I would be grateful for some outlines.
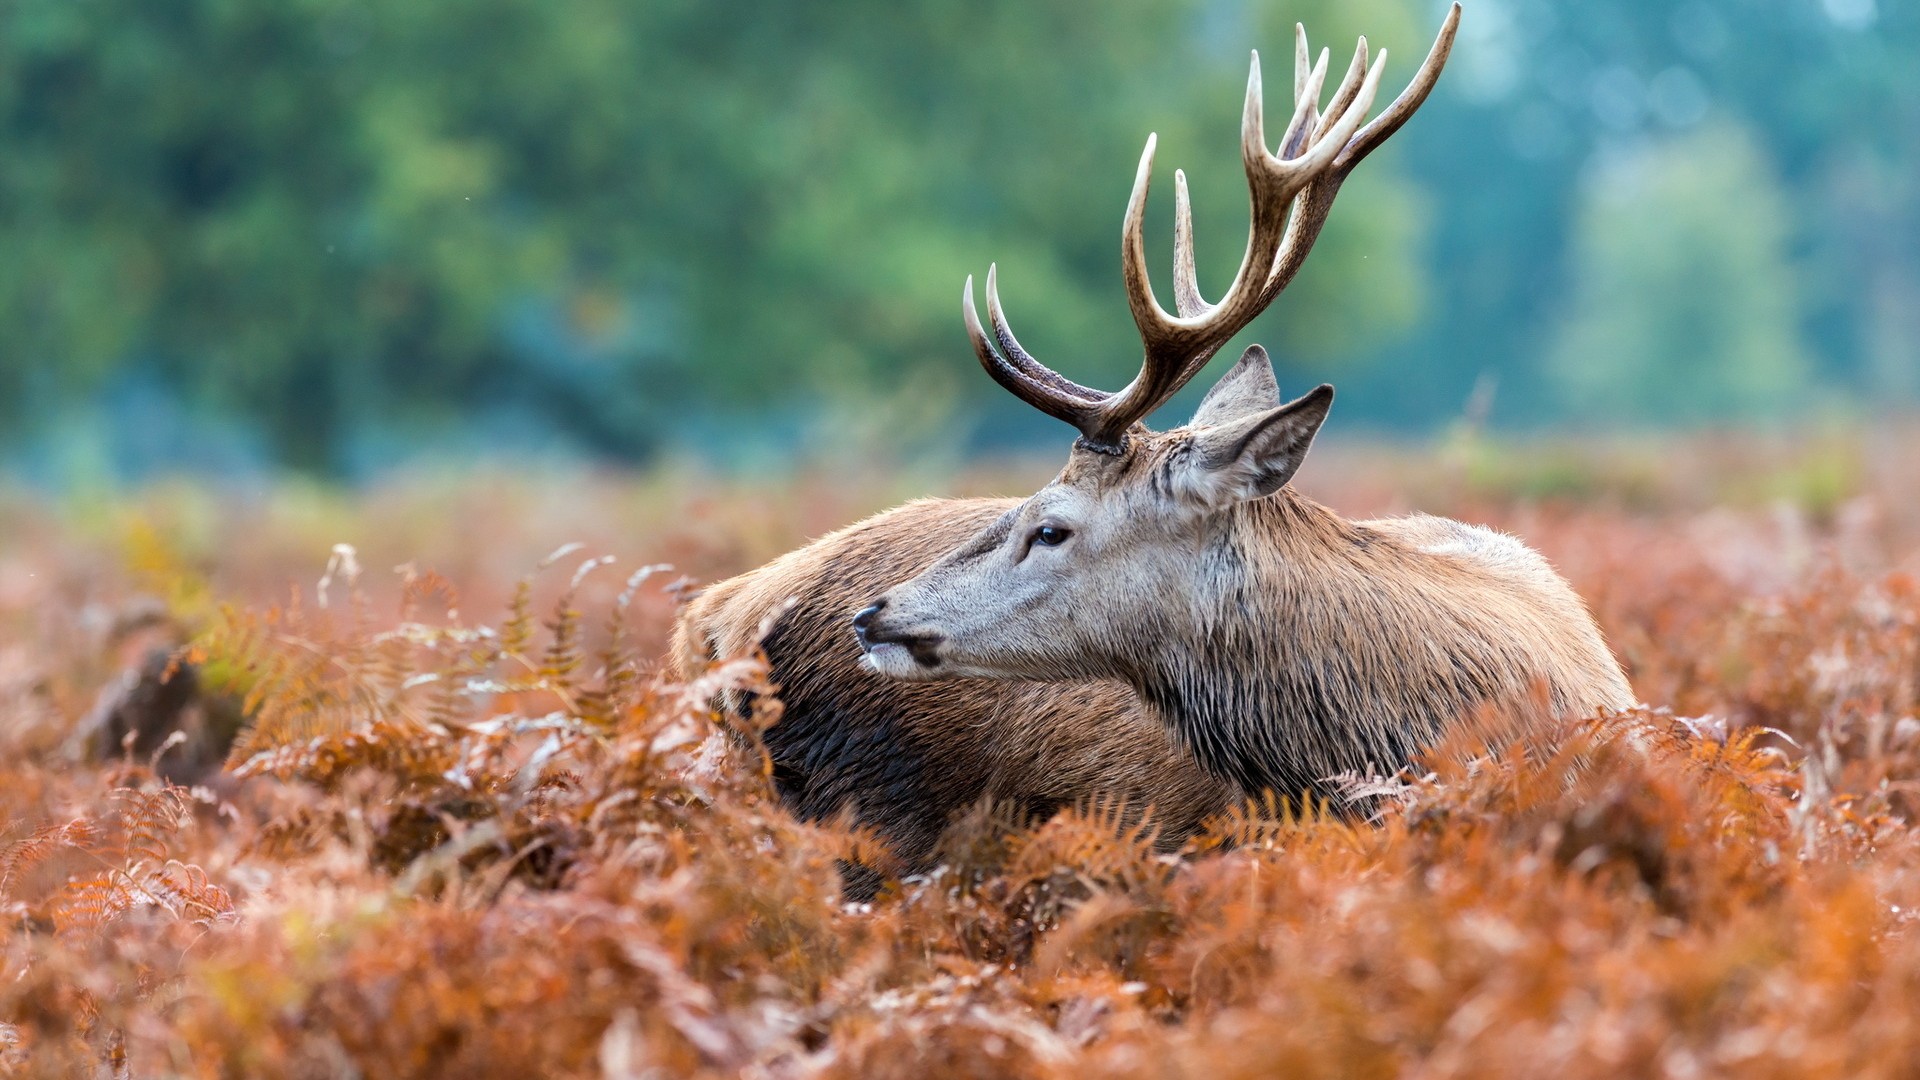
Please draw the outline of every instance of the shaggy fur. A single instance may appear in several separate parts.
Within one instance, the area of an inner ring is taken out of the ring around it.
[[[1206,550],[1205,563],[1221,571],[1211,586],[1222,603],[1196,607],[1200,617],[1127,665],[1127,678],[1211,768],[1253,789],[1320,790],[1328,778],[1348,773],[1390,773],[1442,738],[1450,723],[1479,714],[1489,733],[1518,732],[1546,720],[1632,706],[1632,692],[1582,602],[1540,556],[1508,536],[1429,516],[1353,522],[1288,490],[1237,508]]]
[[[715,659],[749,653],[764,622],[778,612],[764,645],[784,706],[781,720],[765,734],[779,796],[799,816],[816,820],[849,810],[884,836],[911,869],[926,866],[951,815],[989,796],[1038,817],[1093,797],[1118,797],[1137,812],[1151,805],[1164,843],[1175,843],[1191,834],[1202,819],[1239,797],[1239,790],[1202,770],[1145,712],[1138,698],[1118,681],[915,684],[889,680],[866,668],[849,621],[879,590],[910,578],[1014,506],[1018,500],[920,500],[862,521],[747,573],[712,586],[688,605],[676,628],[674,657],[683,677]]]

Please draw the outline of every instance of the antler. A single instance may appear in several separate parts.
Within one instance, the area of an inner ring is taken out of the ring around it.
[[[1318,108],[1329,61],[1325,48],[1311,67],[1304,27],[1296,26],[1295,106],[1275,154],[1266,147],[1259,54],[1253,56],[1242,122],[1242,154],[1250,191],[1251,221],[1246,252],[1231,285],[1218,304],[1205,301],[1195,279],[1189,199],[1184,174],[1176,170],[1174,293],[1177,315],[1166,312],[1155,298],[1146,267],[1143,224],[1157,136],[1149,135],[1123,222],[1122,267],[1129,306],[1145,347],[1141,371],[1126,388],[1110,394],[1070,381],[1039,362],[1019,345],[1006,321],[997,292],[997,266],[989,269],[985,290],[992,337],[982,328],[974,305],[972,277],[968,277],[962,305],[968,333],[984,368],[997,382],[1025,402],[1080,429],[1079,445],[1111,454],[1123,450],[1127,431],[1184,386],[1226,342],[1253,320],[1292,281],[1320,233],[1339,188],[1354,168],[1410,118],[1428,96],[1448,58],[1461,11],[1455,2],[1420,69],[1403,92],[1371,123],[1363,123],[1375,98],[1387,55],[1383,48],[1370,66],[1366,39],[1360,38],[1352,63],[1323,115]]]

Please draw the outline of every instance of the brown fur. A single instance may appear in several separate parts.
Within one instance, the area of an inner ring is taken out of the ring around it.
[[[912,577],[1019,502],[1013,499],[918,500],[842,529],[752,571],[714,585],[688,604],[676,628],[673,659],[684,677],[713,659],[749,654],[765,621],[778,613],[766,643],[774,682],[782,687],[783,717],[766,735],[782,799],[802,817],[832,817],[847,808],[886,837],[911,868],[926,865],[950,816],[988,796],[1038,815],[1095,797],[1117,797],[1136,810],[1152,805],[1164,841],[1176,842],[1240,793],[1201,769],[1144,710],[1136,696],[1116,681],[908,683],[888,679],[865,667],[849,619],[882,589]]]
[[[1513,538],[1430,515],[1352,522],[1284,488],[1279,494],[1241,505],[1219,541],[1244,567],[1233,587],[1261,617],[1207,620],[1197,641],[1141,668],[1159,712],[1198,745],[1207,731],[1219,745],[1202,760],[1248,784],[1301,791],[1339,774],[1393,772],[1461,721],[1474,719],[1490,737],[1518,735],[1558,718],[1632,707],[1633,692],[1582,601],[1542,557]]]

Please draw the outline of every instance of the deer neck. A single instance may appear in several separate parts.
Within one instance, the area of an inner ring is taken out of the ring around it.
[[[1391,589],[1402,548],[1285,488],[1273,496],[1233,508],[1203,544],[1204,579],[1189,610],[1149,647],[1150,653],[1128,677],[1144,700],[1210,769],[1254,792],[1267,787],[1282,795],[1331,794],[1330,780],[1342,774],[1394,773],[1446,721],[1445,707],[1413,689],[1431,681],[1407,667],[1430,650],[1409,647],[1423,638],[1406,596]]]

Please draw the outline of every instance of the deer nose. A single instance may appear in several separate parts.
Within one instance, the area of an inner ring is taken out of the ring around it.
[[[885,605],[885,601],[881,600],[859,611],[853,618],[853,627],[857,638],[864,648],[870,644],[868,639],[869,631],[876,616],[881,612]]]

